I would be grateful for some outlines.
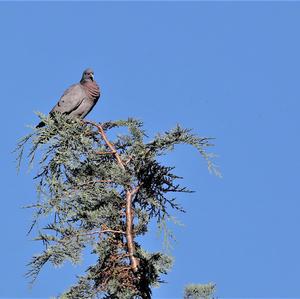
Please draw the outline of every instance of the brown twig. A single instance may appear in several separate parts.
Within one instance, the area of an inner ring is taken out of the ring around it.
[[[103,139],[107,145],[110,149],[112,154],[114,154],[118,162],[118,163],[123,170],[125,170],[125,167],[123,162],[120,157],[118,153],[112,144],[108,139],[101,125],[94,122],[89,121],[85,120],[84,122],[88,124],[90,124],[96,127],[97,127],[98,130]]]
[[[132,160],[132,156],[131,156],[125,161],[125,165],[129,165],[127,164]]]
[[[138,259],[134,256],[135,252],[133,228],[133,218],[134,218],[132,205],[132,201],[133,197],[139,190],[140,186],[139,186],[131,190],[130,186],[126,191],[126,207],[125,211],[126,219],[126,230],[127,248],[131,264],[131,267],[134,272],[137,272],[138,268]],[[98,130],[102,138],[111,151],[112,152],[104,152],[107,153],[115,154],[114,155],[120,167],[125,171],[125,165],[120,156],[113,145],[108,139],[101,125],[90,121],[85,121],[85,123],[95,126]]]
[[[115,153],[116,152],[112,152],[98,151],[100,152],[96,152],[96,154],[101,155],[114,155]]]
[[[133,227],[133,217],[134,219],[132,204],[133,197],[138,191],[141,186],[141,185],[135,188],[131,191],[127,190],[126,195],[126,235],[128,251],[131,262],[131,265],[134,272],[137,272],[138,268],[138,260],[134,257],[135,252],[134,243],[133,238],[134,240],[134,234],[132,229]]]
[[[133,220],[132,201],[132,194],[129,190],[126,193],[126,232],[127,246],[130,259],[132,268],[134,272],[136,272],[138,267],[138,264],[136,259],[134,256],[135,250],[134,245],[132,228],[133,224]]]

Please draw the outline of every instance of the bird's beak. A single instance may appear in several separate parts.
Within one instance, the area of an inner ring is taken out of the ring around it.
[[[94,74],[90,74],[90,78],[91,78],[93,82],[94,80]]]

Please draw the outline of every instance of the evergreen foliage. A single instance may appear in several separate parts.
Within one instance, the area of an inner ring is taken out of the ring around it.
[[[185,289],[184,299],[214,299],[213,295],[216,287],[215,284],[210,283],[208,284],[189,284]]]
[[[38,129],[34,128],[32,133],[22,139],[17,146],[19,164],[27,144],[31,144],[28,156],[30,166],[37,160],[39,172],[36,176],[38,197],[37,202],[29,207],[34,208],[35,214],[31,230],[40,219],[47,220],[47,224],[37,232],[36,240],[43,241],[44,251],[32,258],[27,275],[33,282],[45,264],[49,262],[55,266],[61,266],[66,260],[76,264],[81,261],[83,249],[87,246],[92,246],[92,253],[98,255],[97,263],[89,267],[84,275],[78,278],[78,282],[64,293],[59,298],[96,298],[96,297],[116,299],[137,298],[151,298],[151,288],[162,282],[161,275],[166,274],[172,263],[171,257],[160,252],[152,253],[147,252],[136,242],[136,237],[146,233],[151,219],[155,219],[161,227],[171,215],[172,209],[184,211],[173,196],[177,192],[192,192],[178,183],[179,177],[173,173],[174,167],[162,165],[157,158],[173,150],[176,144],[188,144],[194,146],[207,161],[209,169],[218,174],[217,170],[211,160],[212,156],[205,150],[211,145],[209,138],[195,136],[191,131],[178,126],[163,134],[158,134],[153,140],[146,142],[147,137],[143,129],[142,122],[131,118],[127,120],[111,121],[100,124],[67,117],[61,114],[56,114],[50,117],[39,114],[40,118],[45,122],[46,126]],[[116,135],[116,130],[124,131],[121,127],[128,128],[125,134]]]

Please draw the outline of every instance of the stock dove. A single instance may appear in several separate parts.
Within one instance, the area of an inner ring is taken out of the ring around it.
[[[83,119],[86,115],[90,112],[97,102],[100,96],[100,89],[98,85],[94,79],[94,73],[92,69],[88,68],[83,73],[80,82],[69,87],[63,94],[58,102],[53,108],[50,112],[50,115],[55,112],[58,112]],[[45,124],[42,120],[36,127],[39,128],[45,126]]]

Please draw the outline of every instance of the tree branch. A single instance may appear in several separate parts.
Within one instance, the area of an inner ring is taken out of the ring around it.
[[[132,204],[132,198],[135,193],[139,190],[140,186],[130,190],[132,188],[127,188],[126,193],[126,208],[125,212],[126,216],[126,230],[127,248],[130,260],[132,270],[137,273],[138,267],[138,261],[134,255],[135,253],[134,239],[133,228],[133,217],[134,219]],[[101,125],[90,121],[84,121],[84,122],[91,125],[96,126],[98,130],[103,139],[114,155],[120,167],[125,171],[125,166],[120,156],[113,145],[108,139]]]
[[[133,237],[133,233],[132,229],[133,223],[133,218],[132,199],[132,193],[128,190],[126,193],[126,231],[127,247],[132,268],[134,272],[136,272],[138,268],[138,264],[137,260],[134,255],[135,251]]]
[[[107,145],[110,149],[111,150],[111,154],[114,154],[116,159],[117,159],[119,165],[124,171],[125,169],[125,167],[123,161],[122,161],[120,156],[112,144],[108,139],[101,125],[91,121],[84,120],[85,123],[90,124],[96,127],[97,127],[98,130],[103,139]]]

